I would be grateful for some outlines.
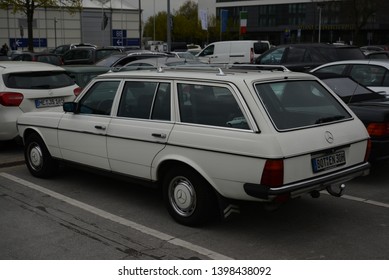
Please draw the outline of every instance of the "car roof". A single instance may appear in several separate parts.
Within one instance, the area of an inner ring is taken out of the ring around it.
[[[64,71],[64,69],[60,67],[51,64],[39,62],[23,61],[0,61],[0,69],[3,69],[3,73],[12,72],[41,71]]]
[[[97,72],[107,72],[112,68],[107,66],[88,65],[64,65],[60,67],[64,69],[68,72],[75,73],[85,73],[92,72],[90,73]]]
[[[155,67],[160,66],[162,66],[172,64],[182,64],[186,63],[191,64],[199,64],[209,65],[196,60],[191,59],[174,57],[172,56],[156,56],[158,57],[141,59],[133,61],[125,65],[124,67],[134,65],[132,64],[147,63]]]
[[[389,68],[389,60],[387,59],[370,59],[372,60],[366,59],[363,59],[359,60],[349,60],[337,61],[324,64],[312,70],[313,71],[315,71],[317,69],[333,65],[350,64],[356,64],[377,65]]]
[[[188,67],[176,67],[160,69],[130,71],[110,72],[99,76],[100,79],[111,78],[149,78],[156,79],[161,78],[176,79],[176,78],[196,81],[201,80],[230,82],[245,80],[263,82],[283,79],[299,79],[320,80],[309,73],[293,72],[287,70],[279,71],[269,70],[261,71],[263,70],[241,69],[221,69],[221,67],[205,66],[196,67],[190,66]]]

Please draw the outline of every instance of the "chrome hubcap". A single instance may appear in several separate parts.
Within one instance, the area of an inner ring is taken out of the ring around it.
[[[172,180],[169,189],[169,197],[171,204],[177,213],[182,216],[186,217],[191,215],[194,211],[196,207],[196,196],[194,188],[190,182],[184,177],[177,177]]]
[[[30,165],[35,171],[39,171],[41,169],[43,162],[42,152],[40,146],[34,143],[31,143],[29,149],[29,155],[28,153],[29,158],[28,158]]]

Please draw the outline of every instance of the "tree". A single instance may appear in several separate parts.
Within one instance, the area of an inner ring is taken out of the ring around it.
[[[353,37],[357,44],[361,42],[362,38],[360,38],[360,31],[367,26],[368,22],[372,20],[379,10],[384,11],[389,9],[389,0],[344,0],[342,7],[342,12],[345,16],[345,18],[348,18],[353,27],[354,32]]]
[[[0,9],[7,9],[12,8],[13,13],[20,12],[25,14],[27,18],[28,40],[28,50],[33,52],[33,23],[34,13],[37,8],[56,8],[63,7],[68,10],[69,13],[74,13],[82,8],[82,0],[0,0]]]
[[[202,30],[198,17],[198,5],[194,1],[188,0],[181,6],[179,10],[175,12],[172,16],[172,36],[173,41],[184,41],[188,43],[194,43],[203,42],[206,37],[206,32]],[[166,41],[167,35],[167,12],[160,12],[156,15],[148,18],[145,24],[144,29],[144,37],[154,38],[154,30],[155,32],[155,40],[162,41]]]

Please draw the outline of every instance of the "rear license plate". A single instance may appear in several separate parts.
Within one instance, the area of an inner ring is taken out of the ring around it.
[[[50,107],[57,106],[62,106],[64,102],[64,98],[62,97],[58,98],[52,98],[40,99],[36,99],[35,102],[36,108]]]
[[[313,171],[314,173],[318,172],[332,168],[342,165],[346,163],[345,151],[337,151],[337,152],[314,158],[312,158],[312,165]]]

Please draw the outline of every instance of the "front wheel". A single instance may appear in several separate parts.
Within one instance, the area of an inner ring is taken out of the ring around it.
[[[170,170],[165,177],[163,184],[163,191],[165,204],[170,215],[179,223],[189,226],[194,226],[206,223],[216,212],[216,201],[214,193],[210,185],[204,178],[194,171],[189,168],[183,167],[177,167]]]
[[[54,175],[58,168],[58,162],[52,158],[46,146],[40,136],[35,133],[28,136],[25,141],[24,153],[26,164],[31,174],[36,177],[46,178]]]

